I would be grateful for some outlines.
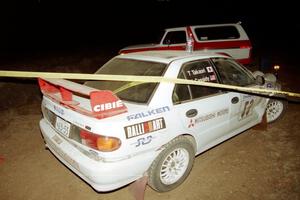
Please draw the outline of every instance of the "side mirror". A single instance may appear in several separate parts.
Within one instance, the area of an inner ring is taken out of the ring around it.
[[[265,84],[265,80],[263,76],[259,75],[257,75],[255,81],[257,85],[264,85]]]

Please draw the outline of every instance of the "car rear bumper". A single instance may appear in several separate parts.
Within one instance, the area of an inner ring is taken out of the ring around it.
[[[132,182],[143,176],[155,158],[158,152],[151,152],[145,153],[125,159],[118,161],[111,162],[97,161],[90,158],[84,154],[64,138],[57,133],[48,123],[44,118],[40,122],[40,128],[45,141],[47,146],[54,155],[70,169],[89,184],[97,191],[102,192],[110,191],[119,188]]]

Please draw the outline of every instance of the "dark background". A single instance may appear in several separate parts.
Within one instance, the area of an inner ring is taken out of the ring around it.
[[[274,54],[285,58],[294,60],[300,44],[300,33],[299,12],[295,1],[236,1],[230,0],[224,1],[180,0],[119,1],[115,0],[107,1],[66,1],[44,0],[36,0],[34,1],[10,1],[10,3],[1,3],[0,10],[0,47],[1,59],[9,59],[12,54],[15,58],[52,52],[64,52],[106,50],[116,54],[119,49],[128,45],[155,42],[164,28],[192,25],[219,23],[234,23],[241,21],[253,44],[254,52],[264,55]]]

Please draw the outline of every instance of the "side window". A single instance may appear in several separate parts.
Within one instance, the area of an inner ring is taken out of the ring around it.
[[[241,86],[245,86],[250,85],[255,83],[254,78],[244,69],[237,63],[234,60],[221,58],[216,58],[212,59],[219,73],[222,83],[230,85]]]
[[[209,60],[202,60],[200,61],[195,61],[184,64],[179,75],[179,78],[182,77],[186,79],[191,80],[209,82],[217,83],[217,76],[214,69]],[[177,84],[174,89],[173,96],[173,102],[176,103],[181,102],[187,100],[194,99],[211,95],[219,92],[219,90],[218,89],[209,87],[192,85],[183,85]]]
[[[174,104],[175,103],[182,102],[188,100],[192,99],[191,98],[190,90],[189,89],[188,85],[184,84],[176,84],[174,89],[172,99]],[[183,72],[181,71],[178,77],[178,78],[183,79],[185,79]]]
[[[171,44],[175,44],[186,43],[186,35],[185,31],[171,31],[169,32],[168,32],[164,39],[163,44],[167,44],[167,45]]]
[[[195,28],[195,32],[197,37],[199,41],[214,40],[232,39],[236,39],[240,37],[240,35],[236,27],[232,26],[220,26],[218,27],[209,27]]]

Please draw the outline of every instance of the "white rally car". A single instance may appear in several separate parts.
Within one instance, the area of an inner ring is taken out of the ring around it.
[[[245,130],[261,122],[266,111],[267,120],[271,122],[279,118],[285,105],[280,101],[273,101],[268,105],[269,99],[248,94],[208,87],[170,83],[171,82],[149,83],[140,83],[128,81],[87,81],[84,85],[61,79],[38,79],[43,96],[42,106],[43,118],[40,122],[41,131],[47,146],[63,163],[98,191],[109,191],[119,188],[144,176],[148,175],[148,184],[154,189],[161,192],[168,191],[180,185],[188,175],[191,169],[196,155]],[[130,75],[145,76],[162,76],[168,78],[176,78],[228,84],[238,86],[261,87],[277,88],[275,81],[263,83],[260,75],[256,80],[253,74],[229,57],[218,55],[209,55],[176,51],[149,51],[116,56],[97,71],[96,74]]]

